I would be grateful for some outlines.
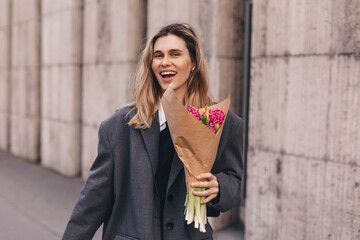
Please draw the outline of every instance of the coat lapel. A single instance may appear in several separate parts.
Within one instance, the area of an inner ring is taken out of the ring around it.
[[[183,168],[183,164],[176,153],[177,152],[175,152],[171,168],[170,172],[169,177],[167,188],[167,192],[171,186],[174,182],[177,176]]]
[[[152,173],[154,181],[155,183],[155,173],[157,168],[158,162],[159,141],[159,134],[160,128],[158,118],[158,114],[156,113],[151,125],[150,128],[140,130],[141,132],[142,137],[145,144],[146,150],[149,156],[151,163],[152,169]]]

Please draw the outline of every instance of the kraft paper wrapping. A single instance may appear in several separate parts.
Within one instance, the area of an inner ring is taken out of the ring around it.
[[[225,118],[223,124],[216,133],[216,134],[212,131],[204,124],[190,113],[182,104],[177,97],[171,85],[170,85],[164,93],[161,100],[172,140],[176,151],[180,159],[183,163],[185,171],[187,191],[193,189],[190,185],[192,182],[199,181],[195,178],[200,174],[210,172],[216,157],[219,143],[229,107],[230,105],[230,97],[228,97],[220,103],[210,106],[209,109],[219,108],[225,113]]]

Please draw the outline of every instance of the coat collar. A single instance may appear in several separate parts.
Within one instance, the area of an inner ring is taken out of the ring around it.
[[[158,164],[159,140],[160,135],[159,130],[160,129],[158,117],[158,111],[154,116],[150,128],[140,130],[145,146],[151,162],[152,171],[153,179],[155,179],[155,174],[157,167]]]

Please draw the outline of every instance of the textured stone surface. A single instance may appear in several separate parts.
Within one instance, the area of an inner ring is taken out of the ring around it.
[[[252,56],[293,54],[312,53],[327,53],[330,51],[331,25],[332,27],[331,15],[334,1],[320,1],[302,0],[288,1],[284,0],[276,1],[259,0],[254,3],[253,12],[253,21]]]
[[[301,57],[291,58],[267,58],[255,59],[252,63],[251,100],[250,107],[252,114],[256,116],[249,124],[250,130],[252,133],[249,139],[251,145],[274,151],[285,151],[290,153],[312,157],[320,158],[326,155],[326,133],[327,129],[324,123],[327,119],[327,105],[330,100],[329,92],[330,82],[330,58],[322,56],[314,56],[305,58]]]
[[[11,9],[10,0],[1,0],[0,3],[0,134],[0,150],[4,150],[7,151],[9,146],[9,103],[10,75],[10,19],[10,15]]]
[[[360,166],[360,113],[360,61],[352,56],[338,56],[333,59],[331,69],[331,84],[330,88],[331,96],[329,115],[328,136],[328,140],[327,151],[330,159],[336,162]]]
[[[300,157],[280,154],[268,151],[255,150],[249,152],[248,175],[248,185],[247,202],[249,203],[246,208],[246,239],[298,239],[301,235],[305,239],[322,239],[322,231],[318,231],[323,228],[324,210],[323,202],[324,196],[324,173],[325,163],[318,160],[311,160]]]
[[[16,0],[12,2],[11,41],[11,89],[10,93],[11,101],[10,111],[11,113],[10,120],[11,125],[10,130],[10,150],[13,154],[32,161],[37,161],[39,157],[40,142],[39,144],[40,122],[39,118],[40,112],[40,88],[39,57],[40,37],[39,32],[40,28],[39,19],[39,13],[40,5],[39,1],[34,0],[28,1],[22,1]]]
[[[82,12],[81,5],[77,4],[74,4],[75,6],[71,8],[60,9],[56,12],[52,9],[48,10],[43,5],[42,12],[42,30],[41,34],[42,38],[42,65],[67,64],[77,64],[81,62],[82,26]],[[50,3],[48,7],[52,6]]]
[[[145,37],[146,17],[146,6],[143,0],[131,0],[121,1],[109,0],[107,1],[86,1],[84,7],[84,43],[83,64],[82,111],[82,150],[81,155],[82,175],[84,179],[86,178],[90,167],[96,156],[97,142],[97,133],[100,123],[114,113],[116,109],[124,106],[131,97],[129,90],[130,81],[134,75],[140,50]]]
[[[42,121],[41,138],[41,162],[43,166],[47,167],[69,176],[75,176],[80,173],[81,147],[81,127],[80,123],[81,117],[81,64],[82,16],[81,1],[54,1],[44,0],[42,6],[42,51],[42,77],[41,75],[42,82],[41,101],[42,105],[41,114]]]
[[[360,235],[359,187],[360,143],[360,118],[358,110],[360,106],[360,60],[357,56],[357,33],[359,25],[352,22],[360,11],[359,1],[334,1],[317,2],[311,1],[283,1],[279,2],[263,1],[254,2],[253,23],[252,61],[249,126],[249,142],[247,192],[245,221],[246,239],[359,239]]]
[[[348,165],[330,162],[326,164],[325,186],[324,217],[324,238],[331,239],[360,239],[360,171],[360,166]]]
[[[40,16],[39,14],[40,0],[30,0],[26,1],[20,0],[13,0],[11,1],[12,7],[12,24],[22,23],[31,21],[38,20]]]

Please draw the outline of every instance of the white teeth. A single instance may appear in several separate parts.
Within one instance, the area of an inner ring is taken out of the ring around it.
[[[159,74],[163,75],[161,76],[168,75],[174,75],[177,73],[175,72],[163,72]]]

